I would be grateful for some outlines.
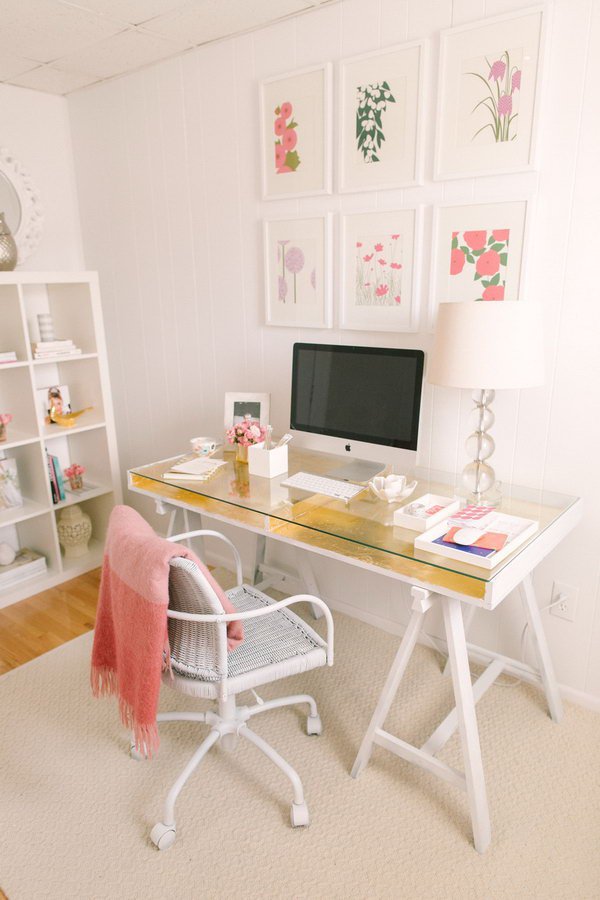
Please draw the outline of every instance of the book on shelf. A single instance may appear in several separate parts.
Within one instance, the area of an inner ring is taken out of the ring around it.
[[[32,344],[32,347],[34,359],[52,359],[66,356],[79,355],[83,352],[76,346],[72,340],[58,340],[60,341],[37,342]]]
[[[16,552],[16,556],[13,562],[7,565],[0,565],[0,588],[5,588],[16,584],[29,578],[35,577],[44,574],[47,568],[46,560],[44,556],[28,548],[22,548]]]
[[[0,364],[10,363],[13,362],[17,362],[17,355],[16,351],[5,351],[0,353]]]
[[[8,457],[0,460],[0,511],[22,506],[23,502],[20,486],[16,459]]]

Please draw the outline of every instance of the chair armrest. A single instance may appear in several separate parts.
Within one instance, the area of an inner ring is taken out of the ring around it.
[[[167,610],[167,617],[191,622],[226,623],[233,621],[242,621],[271,614],[281,609],[300,602],[307,602],[320,607],[323,611],[327,626],[327,636],[326,640],[327,650],[327,665],[333,666],[334,650],[333,646],[334,628],[333,618],[329,609],[322,599],[308,594],[298,594],[260,608],[243,612],[237,612],[225,614],[200,614],[186,613],[173,610]]]
[[[171,542],[178,542],[192,537],[201,536],[213,537],[219,539],[228,545],[234,557],[236,569],[236,586],[241,586],[243,582],[242,564],[240,555],[234,544],[225,536],[219,532],[211,530],[200,529],[193,531],[179,534],[166,538]]]

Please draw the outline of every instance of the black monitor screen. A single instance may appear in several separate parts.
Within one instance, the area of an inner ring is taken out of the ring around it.
[[[294,346],[292,380],[291,425],[293,429],[379,444],[416,451],[424,359],[424,353],[419,350],[411,350],[297,343]]]

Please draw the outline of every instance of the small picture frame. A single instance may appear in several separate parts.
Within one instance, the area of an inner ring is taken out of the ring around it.
[[[368,331],[414,332],[418,330],[419,296],[418,260],[421,229],[421,208],[417,207],[397,210],[342,215],[342,244],[341,263],[342,267],[339,323],[341,328]]]
[[[243,421],[249,414],[252,422],[257,422],[261,425],[268,426],[270,417],[270,393],[238,392],[229,392],[225,393],[224,425],[226,430],[238,423]]]
[[[441,31],[436,144],[434,160],[434,176],[435,180],[509,173],[534,169],[536,127],[539,114],[547,12],[542,5]]]
[[[266,325],[278,326],[326,328],[331,327],[331,216],[329,214],[308,218],[267,219],[263,224],[266,317]]]
[[[331,193],[331,64],[327,63],[263,80],[260,85],[260,118],[263,198],[268,200]]]
[[[421,159],[421,144],[425,59],[427,45],[425,41],[415,41],[342,60],[339,65],[340,142],[339,147],[339,192],[391,189],[422,184]]]
[[[66,414],[71,412],[71,405],[69,387],[64,385],[52,385],[45,388],[41,388],[36,391],[38,399],[40,415],[44,424],[49,425],[53,423],[50,417],[53,408],[56,414],[61,415]]]

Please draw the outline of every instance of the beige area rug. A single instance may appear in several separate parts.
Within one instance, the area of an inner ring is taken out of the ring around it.
[[[264,690],[265,697],[306,690],[316,696],[325,727],[322,737],[306,737],[303,717],[295,709],[276,710],[254,720],[253,726],[297,768],[303,779],[312,819],[310,828],[292,830],[289,824],[290,785],[254,747],[243,741],[233,753],[214,748],[182,792],[177,806],[178,836],[173,848],[160,854],[149,842],[148,833],[160,816],[164,795],[191,755],[207,727],[180,723],[163,726],[160,755],[152,762],[135,762],[128,757],[128,737],[119,725],[115,701],[91,699],[88,683],[91,635],[84,636],[0,678],[0,885],[10,900],[87,900],[261,898],[328,898],[453,898],[487,900],[522,898],[600,898],[600,715],[568,704],[564,723],[556,727],[547,716],[541,694],[526,686],[492,688],[479,705],[479,720],[493,826],[493,844],[483,857],[473,851],[465,795],[376,747],[370,766],[356,782],[348,774],[399,639],[344,616],[336,615],[336,666],[286,680]],[[440,658],[419,646],[387,723],[388,729],[412,741],[423,741],[450,707],[451,685],[440,673]],[[161,708],[199,708],[192,701],[164,688]],[[442,757],[460,766],[455,738]]]

